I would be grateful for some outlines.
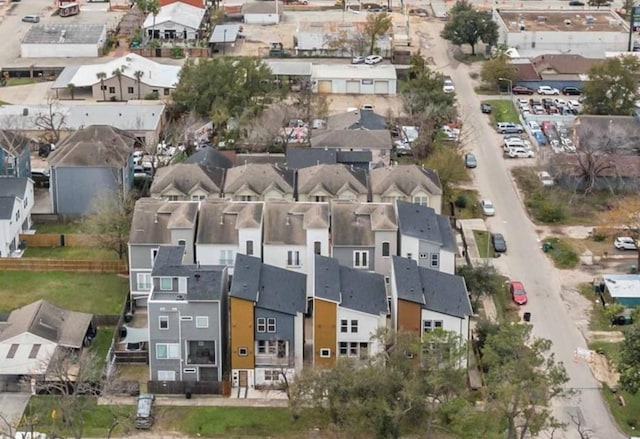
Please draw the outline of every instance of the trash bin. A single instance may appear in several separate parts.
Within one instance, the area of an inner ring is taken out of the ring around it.
[[[637,274],[637,266],[635,265],[631,265],[630,268],[630,274]]]
[[[187,399],[191,399],[193,390],[191,387],[186,387],[185,390],[185,398]]]
[[[545,253],[552,249],[553,249],[553,245],[549,242],[545,242],[542,247],[543,252],[545,252]]]
[[[526,322],[530,322],[531,318],[531,313],[529,312],[525,312],[523,315],[523,320]]]

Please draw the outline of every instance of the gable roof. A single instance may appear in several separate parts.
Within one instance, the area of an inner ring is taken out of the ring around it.
[[[74,132],[62,141],[48,158],[49,164],[53,166],[102,166],[122,168],[126,166],[137,142],[134,136],[122,130],[106,125],[93,125]]]
[[[330,116],[327,119],[327,129],[334,130],[355,130],[359,129],[372,130],[383,130],[387,129],[387,121],[385,117],[376,113],[372,110],[356,109],[358,110],[350,111]]]
[[[375,168],[370,171],[370,182],[372,194],[382,195],[390,189],[395,188],[402,192],[409,198],[417,189],[423,188],[429,193],[435,195],[442,195],[442,186],[437,171],[413,164],[407,165],[397,165],[386,167]]]
[[[16,198],[23,200],[29,184],[29,179],[26,177],[15,178],[17,177],[0,177],[0,219],[4,220],[13,218],[13,210]]]
[[[317,190],[321,189],[327,192],[332,196],[337,196],[341,190],[347,189],[355,191],[356,195],[368,195],[367,179],[367,175],[365,171],[360,169],[354,168],[341,164],[321,164],[319,165],[303,168],[298,170],[298,181],[297,188],[299,194],[309,194]]]
[[[332,245],[337,246],[375,246],[375,231],[397,231],[397,225],[395,211],[393,204],[373,203],[336,202],[331,204],[331,219]]]
[[[319,255],[314,255],[314,268],[313,272],[314,276],[314,297],[337,303],[341,303],[340,286],[340,267],[337,259],[327,257]]]
[[[401,234],[438,244],[443,248],[452,252],[456,252],[457,248],[453,231],[449,223],[449,218],[445,216],[436,214],[434,209],[427,206],[396,200],[396,206],[399,229]]]
[[[131,225],[129,239],[129,244],[171,244],[171,229],[189,229],[194,227],[198,211],[198,202],[171,202],[159,199],[149,198],[140,198],[135,205]]]
[[[281,201],[270,201],[265,204],[263,235],[263,243],[267,245],[306,245],[306,231],[310,229],[329,229],[329,208],[328,203],[295,202]]]
[[[224,193],[228,195],[234,194],[242,188],[247,187],[257,194],[262,195],[269,187],[274,187],[284,194],[293,194],[294,190],[293,186],[294,182],[294,170],[281,167],[277,165],[253,163],[241,166],[234,167],[227,170],[224,187]]]
[[[348,267],[340,265],[340,281],[341,301],[339,306],[345,308],[373,315],[387,314],[389,311],[384,276],[380,274],[363,270]]]
[[[221,195],[225,171],[223,168],[211,168],[200,164],[180,163],[178,164],[161,167],[157,170],[150,189],[151,196],[159,196],[171,186],[185,195],[190,193],[194,188],[198,186],[211,195]]]
[[[330,130],[312,130],[311,143],[312,148],[328,147],[338,148],[381,149],[391,149],[392,143],[391,135],[389,130]]]
[[[289,270],[262,263],[259,258],[245,255],[239,253],[236,257],[234,272],[230,293],[230,297],[235,297],[254,302],[256,307],[292,315],[304,312],[306,308],[306,275]]]
[[[181,27],[197,30],[200,28],[206,11],[203,6],[195,6],[191,4],[180,2],[175,2],[160,7],[160,10],[155,17],[155,21],[152,13],[149,13],[144,22],[142,27],[145,29],[165,23],[173,23]]]
[[[10,130],[0,129],[0,149],[4,150],[8,153],[13,156],[19,156],[26,150],[30,148],[31,141],[26,137],[19,133]]]
[[[4,341],[27,332],[51,341],[65,347],[78,349],[82,347],[85,336],[93,318],[92,314],[70,311],[56,306],[45,300],[40,300],[17,309],[11,312],[7,324],[0,334],[0,342]]]
[[[322,164],[334,164],[339,163],[348,165],[355,164],[366,164],[370,163],[372,159],[372,155],[371,151],[344,151],[334,148],[323,148],[293,147],[289,146],[286,151],[286,166],[290,169],[299,169]]]
[[[237,153],[234,151],[229,150],[221,152],[229,157],[233,157],[234,162],[234,166],[239,166],[255,164],[267,164],[284,166],[286,159],[285,154],[277,153]]]
[[[233,162],[229,158],[217,151],[212,146],[208,146],[201,149],[190,156],[183,163],[196,164],[200,164],[212,168],[221,168],[226,169],[233,166]]]
[[[418,266],[417,261],[393,255],[392,259],[393,269],[393,277],[398,295],[398,299],[419,303],[425,309],[444,314],[462,318],[469,316],[473,313],[466,285],[462,277]]]
[[[207,199],[201,203],[198,221],[197,244],[232,244],[237,245],[239,242],[239,230],[248,228],[257,229],[261,228],[264,206],[264,202],[243,202],[227,201],[212,199]]]
[[[540,80],[540,76],[533,66],[529,60],[525,63],[511,63],[511,65],[515,71],[517,79],[523,81],[536,81]]]

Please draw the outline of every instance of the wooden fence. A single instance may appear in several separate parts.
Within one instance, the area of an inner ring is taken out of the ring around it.
[[[0,270],[29,271],[52,271],[75,272],[114,273],[122,273],[127,271],[127,265],[125,261],[105,260],[81,260],[61,259],[39,258],[0,258]]]
[[[194,395],[199,394],[206,394],[223,395],[228,396],[230,393],[230,384],[228,381],[212,382],[204,382],[200,381],[196,382],[178,381],[148,381],[148,392],[156,394],[185,394],[189,393]]]
[[[45,247],[49,248],[54,247],[96,247],[96,241],[92,235],[82,234],[55,234],[57,233],[41,234],[37,233],[35,234],[21,234],[19,239],[26,242],[27,247]]]

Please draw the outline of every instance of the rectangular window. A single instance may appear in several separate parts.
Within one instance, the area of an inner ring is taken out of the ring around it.
[[[234,263],[234,257],[233,250],[221,250],[220,253],[220,265],[233,265]]]
[[[436,329],[442,329],[443,327],[443,321],[439,320],[424,320],[423,323],[423,332],[430,332],[435,330]]]
[[[112,94],[115,94],[115,86],[110,86],[108,92]]]
[[[428,197],[426,196],[414,196],[413,199],[413,203],[423,205],[427,205],[428,203]]]
[[[431,253],[430,266],[432,267],[436,267],[436,269],[439,265],[439,255],[436,253],[432,254]]]
[[[253,241],[247,241],[246,244],[246,255],[248,255],[250,256],[254,254],[254,245]]]
[[[160,280],[160,289],[163,290],[167,291],[168,290],[172,290],[173,286],[173,279],[169,277],[161,277]]]
[[[322,243],[319,241],[315,241],[314,244],[314,254],[319,255],[321,255],[322,249]]]
[[[209,317],[207,316],[196,316],[196,328],[204,329],[209,327]]]
[[[170,89],[168,88],[164,88],[164,94],[165,96],[169,96],[170,94]]]
[[[157,343],[156,346],[156,359],[180,359],[180,345],[177,343]]]
[[[158,89],[152,89],[152,93],[156,94],[160,94],[159,93]]]
[[[41,344],[34,344],[29,354],[29,359],[33,359],[37,358],[38,353],[41,347]]]
[[[238,350],[238,355],[241,356],[248,356],[248,348],[246,347],[240,347]]]
[[[199,201],[204,199],[207,197],[204,195],[191,195],[191,200],[194,201]]]
[[[19,344],[13,344],[11,345],[6,357],[7,359],[11,359],[14,358],[17,351],[19,347]]]
[[[183,371],[183,373],[196,373],[196,369],[194,368],[184,368]]]
[[[101,91],[105,91],[107,90],[107,86],[103,85],[101,85],[100,88]]]
[[[288,345],[286,341],[282,340],[260,340],[256,342],[256,351],[257,355],[265,355],[276,356],[279,358],[286,358],[288,354]]]
[[[150,291],[151,289],[151,274],[149,273],[137,273],[136,279],[137,281],[137,290],[140,291]]]
[[[325,202],[327,201],[327,197],[325,196],[315,196],[315,202]]]
[[[300,262],[300,255],[299,251],[288,251],[287,256],[287,266],[294,267],[298,267],[301,265]]]
[[[154,263],[158,253],[158,249],[156,248],[151,250],[151,267],[153,267]]]
[[[134,94],[134,87],[128,87],[127,90],[128,94]]]
[[[351,333],[357,333],[358,331],[358,320],[351,320]]]
[[[354,268],[365,268],[365,269],[369,267],[368,262],[368,251],[354,251],[353,256],[353,264]]]
[[[270,333],[275,333],[276,331],[276,318],[268,318],[267,321],[267,332]]]
[[[389,257],[390,255],[390,243],[388,242],[383,242],[382,245],[382,256],[385,257]]]
[[[256,332],[261,333],[262,333],[266,332],[266,319],[264,318],[257,318],[256,328]]]
[[[176,377],[176,375],[175,371],[163,371],[159,370],[157,373],[158,379],[160,381],[175,381]]]
[[[407,253],[406,257],[408,258],[406,259],[412,259],[412,253]]]
[[[159,316],[159,329],[162,330],[168,330],[169,328],[169,320],[168,316]]]
[[[178,292],[182,294],[186,294],[187,290],[187,278],[180,277],[179,279],[178,277]]]
[[[343,333],[348,333],[348,320],[344,319],[346,320],[341,320],[340,328],[340,332]]]
[[[324,348],[320,349],[320,357],[323,358],[330,358],[331,356],[331,349],[327,348]]]
[[[267,381],[279,381],[280,376],[280,372],[278,370],[274,370],[266,369],[264,372],[264,380]]]

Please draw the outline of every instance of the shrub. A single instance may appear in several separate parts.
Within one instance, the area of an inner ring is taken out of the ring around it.
[[[562,269],[567,269],[575,267],[579,260],[578,255],[569,244],[558,238],[551,238],[545,241],[549,243],[553,246],[548,252],[556,267]]]
[[[178,59],[184,57],[184,49],[180,47],[172,47],[170,52],[170,56],[175,59]]]
[[[144,99],[147,100],[158,100],[159,98],[159,93],[157,92],[153,92],[146,95],[145,95]]]
[[[534,209],[536,218],[540,221],[546,223],[555,223],[563,221],[566,217],[565,207],[559,203],[552,200],[546,199],[538,196],[534,202],[535,204]]]
[[[454,202],[454,205],[458,208],[463,209],[467,207],[468,201],[465,195],[463,194],[459,194],[461,195],[458,195]]]

